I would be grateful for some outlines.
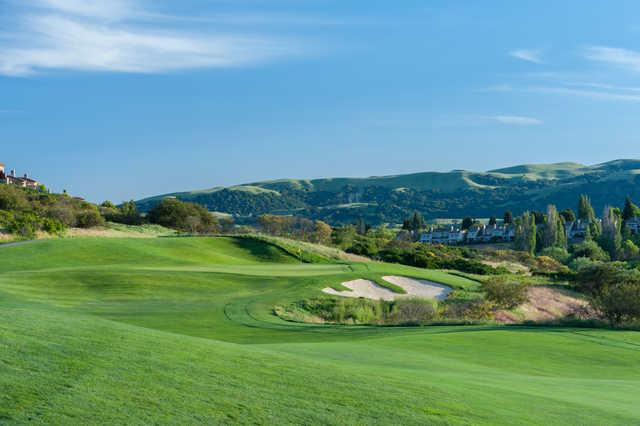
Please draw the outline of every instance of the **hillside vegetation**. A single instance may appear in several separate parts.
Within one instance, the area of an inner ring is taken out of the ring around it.
[[[636,424],[640,419],[639,335],[635,332],[563,328],[471,326],[391,327],[323,325],[284,321],[274,314],[272,307],[321,295],[320,289],[357,278],[396,275],[439,281],[460,290],[478,290],[477,282],[438,271],[372,262],[338,262],[308,263],[277,244],[253,238],[164,237],[147,239],[89,238],[47,240],[0,247],[0,423],[7,424],[267,424]]]
[[[429,172],[404,175],[363,178],[334,178],[307,180],[282,180],[259,182],[225,188],[221,187],[208,190],[167,194],[181,200],[195,202],[211,210],[242,216],[255,216],[268,213],[281,214],[294,214],[333,223],[352,223],[359,217],[372,224],[388,222],[397,223],[414,211],[419,211],[430,217],[487,217],[510,210],[518,214],[527,210],[544,210],[549,203],[563,208],[572,206],[579,194],[589,194],[598,212],[607,204],[618,205],[628,196],[640,199],[640,160],[618,160],[593,166],[585,166],[573,163],[562,163],[546,165],[524,165],[483,172],[457,171],[442,173]],[[141,210],[148,211],[166,195],[141,200],[136,202]]]

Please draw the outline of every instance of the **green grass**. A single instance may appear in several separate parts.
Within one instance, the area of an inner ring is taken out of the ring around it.
[[[385,275],[403,275],[443,282],[461,291],[475,291],[477,282],[441,272],[371,262],[306,264],[276,245],[253,239],[228,238],[78,239],[48,240],[0,248],[0,424],[222,424],[559,424],[634,424],[640,422],[640,336],[637,332],[587,329],[471,326],[410,328],[318,325],[285,322],[272,313],[273,306],[323,294],[321,288],[357,278],[379,279]]]

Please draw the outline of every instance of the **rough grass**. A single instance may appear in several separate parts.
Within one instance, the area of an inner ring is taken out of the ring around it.
[[[234,238],[191,238],[115,239],[77,238],[0,247],[0,424],[399,424],[634,424],[640,422],[640,334],[635,332],[543,327],[461,327],[389,328],[288,323],[274,315],[273,306],[321,294],[320,288],[367,275],[403,275],[439,281],[465,292],[477,289],[477,282],[444,273],[376,263],[341,263],[305,264],[274,245]]]

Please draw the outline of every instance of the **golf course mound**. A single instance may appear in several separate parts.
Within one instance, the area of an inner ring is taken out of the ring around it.
[[[360,297],[373,300],[382,300],[389,301],[402,298],[415,297],[429,299],[444,300],[453,288],[430,281],[398,276],[383,276],[382,279],[387,282],[402,289],[404,293],[395,292],[378,284],[374,281],[365,279],[358,279],[342,283],[342,286],[350,290],[348,291],[340,291],[330,287],[326,287],[322,291],[327,294],[344,297],[360,298]]]
[[[479,283],[445,272],[377,262],[342,261],[315,263],[261,240],[231,237],[165,237],[161,238],[71,238],[0,247],[0,424],[392,424],[479,425],[514,424],[637,424],[640,420],[640,334],[631,331],[486,325],[478,326],[383,327],[363,325],[318,324],[286,321],[274,314],[274,307],[319,296],[324,286],[344,290],[340,284],[364,278],[378,283],[384,277],[405,277],[440,284],[469,297],[478,297]],[[396,280],[386,290],[399,295],[404,281]],[[411,306],[409,298],[388,303]],[[367,300],[339,298],[341,303]]]

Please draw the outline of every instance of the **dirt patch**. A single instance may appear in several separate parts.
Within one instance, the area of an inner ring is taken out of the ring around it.
[[[588,302],[570,291],[556,288],[540,286],[532,286],[527,289],[527,293],[528,301],[513,311],[497,311],[494,317],[496,321],[504,323],[515,323],[523,321],[549,321],[563,318],[571,316],[579,318],[587,318],[592,316],[593,314]]]
[[[400,298],[415,297],[444,300],[452,290],[451,288],[440,284],[424,280],[395,276],[384,276],[384,280],[401,288],[406,291],[406,294],[395,293],[390,290],[379,285],[371,280],[359,279],[343,283],[342,285],[351,291],[338,291],[332,288],[326,288],[322,290],[325,293],[338,296],[357,298],[362,297],[374,300],[383,300],[388,301],[395,300]]]

